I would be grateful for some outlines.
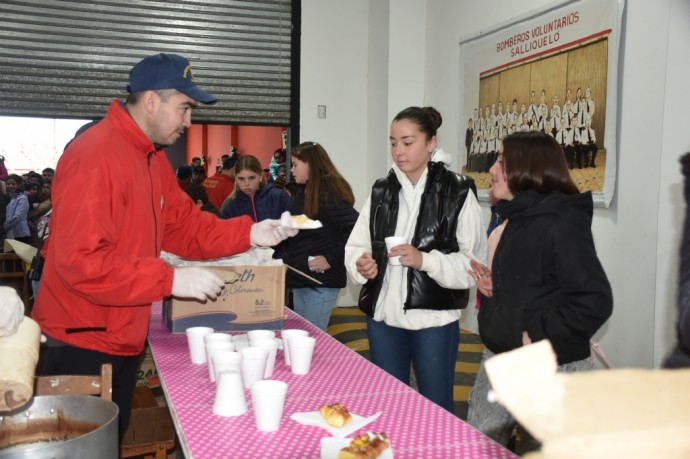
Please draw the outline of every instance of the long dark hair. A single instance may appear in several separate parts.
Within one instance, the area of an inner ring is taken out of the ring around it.
[[[351,187],[339,172],[331,160],[326,151],[320,144],[313,142],[305,142],[292,149],[291,156],[308,164],[309,168],[309,174],[305,189],[305,196],[304,213],[311,218],[315,218],[319,211],[320,197],[330,193],[350,205],[354,205],[354,195]]]
[[[562,148],[551,136],[538,131],[514,132],[502,140],[503,150],[503,162],[508,187],[513,195],[529,189],[542,193],[548,193],[552,191],[559,191],[565,194],[577,194],[579,190],[573,181],[568,168]]]

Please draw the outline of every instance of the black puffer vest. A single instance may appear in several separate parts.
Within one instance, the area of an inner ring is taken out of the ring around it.
[[[473,179],[448,171],[440,162],[429,162],[426,186],[422,197],[412,245],[422,252],[429,252],[434,249],[444,253],[459,252],[459,246],[456,238],[457,220],[469,190],[477,194]],[[385,238],[394,235],[397,223],[400,190],[401,185],[392,169],[387,177],[376,181],[371,191],[370,229],[372,249],[372,256],[375,260],[379,269],[377,277],[370,280],[362,287],[359,298],[359,308],[369,316],[373,318],[376,302],[380,292],[388,261]],[[407,296],[404,306],[404,310],[415,309],[448,310],[466,308],[468,301],[468,290],[456,290],[443,288],[432,279],[425,272],[408,268]]]

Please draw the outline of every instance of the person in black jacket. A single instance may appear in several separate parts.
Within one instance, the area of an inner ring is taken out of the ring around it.
[[[663,367],[668,368],[690,368],[690,214],[688,210],[690,203],[690,153],[686,153],[680,160],[682,167],[682,172],[685,178],[684,185],[684,194],[686,205],[686,210],[680,257],[679,288],[677,302],[678,311],[677,336],[677,344],[665,360]]]
[[[324,225],[320,228],[302,231],[289,241],[287,263],[293,267],[310,275],[323,284],[319,285],[301,276],[288,272],[287,287],[293,289],[294,311],[326,332],[332,310],[336,305],[336,300],[341,288],[346,286],[346,273],[344,265],[344,251],[347,240],[358,216],[358,212],[353,208],[354,196],[351,187],[334,166],[326,151],[320,144],[313,142],[306,142],[297,146],[291,153],[291,172],[296,182],[302,186],[293,198],[291,210],[292,215],[304,214],[313,220],[318,220]]]
[[[470,398],[468,423],[498,442],[506,446],[516,422],[501,405],[486,401],[490,386],[482,361],[494,355],[545,339],[549,339],[558,358],[559,371],[579,371],[591,369],[593,361],[590,357],[590,339],[612,313],[613,302],[610,284],[597,256],[591,231],[593,208],[591,193],[580,193],[570,176],[562,149],[552,137],[539,131],[510,134],[503,140],[498,159],[491,169],[492,195],[498,200],[496,212],[508,221],[493,255],[492,269],[473,261],[471,272],[483,297],[478,316],[479,331],[486,348]],[[524,430],[522,434],[524,453],[539,445]]]
[[[462,310],[468,305],[469,293],[475,282],[468,272],[471,260],[486,260],[486,232],[481,208],[476,199],[476,187],[473,180],[449,170],[451,155],[438,146],[438,130],[442,124],[442,115],[433,107],[411,106],[399,112],[390,124],[389,136],[392,165],[386,177],[376,180],[366,201],[345,248],[346,267],[353,282],[362,285],[357,306],[367,315],[367,332],[372,362],[407,385],[411,385],[411,367],[420,393],[449,412],[454,413],[454,386]],[[405,243],[388,248],[385,241],[390,236],[402,237]]]

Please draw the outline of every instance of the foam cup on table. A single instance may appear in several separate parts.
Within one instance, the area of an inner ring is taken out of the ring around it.
[[[291,364],[288,339],[293,336],[308,336],[308,332],[306,330],[296,329],[286,329],[281,332],[281,337],[283,341],[283,346],[284,360],[286,365],[290,366]]]
[[[247,347],[239,351],[242,355],[241,372],[244,385],[245,388],[250,388],[252,384],[263,379],[265,372],[269,353],[266,349],[257,347]]]
[[[274,339],[275,337],[275,332],[272,330],[257,329],[259,330],[251,330],[247,332],[247,336],[249,341],[249,346],[256,346],[256,341],[267,338]]]
[[[230,334],[219,332],[215,332],[205,335],[204,336],[204,343],[207,344],[211,342],[232,342],[234,338]]]
[[[229,341],[213,341],[206,343],[207,363],[208,363],[209,377],[211,381],[215,381],[215,373],[213,363],[213,357],[215,353],[222,352],[227,352],[235,350],[233,342]]]
[[[310,369],[313,354],[316,341],[315,338],[306,336],[292,336],[288,339],[289,343],[288,347],[290,352],[291,368],[293,374],[304,375],[308,373]]]
[[[288,386],[285,382],[273,380],[263,380],[254,383],[251,387],[251,394],[254,413],[258,430],[269,432],[278,430],[281,422]]]
[[[407,242],[405,237],[395,236],[385,238],[386,247],[388,252],[394,247],[403,244]],[[399,255],[395,257],[389,257],[388,264],[395,265],[401,265],[400,259]]]
[[[233,342],[235,346],[235,350],[239,352],[242,349],[249,346],[248,334],[240,334],[238,335],[234,335],[233,340]]]
[[[191,361],[196,364],[201,364],[206,363],[206,357],[207,359],[205,348],[204,336],[213,333],[215,329],[208,327],[190,327],[185,330],[187,337]]]
[[[273,374],[275,363],[278,346],[275,338],[264,338],[260,339],[255,339],[254,346],[266,349],[269,352],[265,371],[264,378],[270,378]]]
[[[241,373],[241,368],[242,354],[234,351],[217,351],[212,354],[212,361],[216,384],[218,381],[219,373],[226,370],[235,370]]]
[[[215,397],[213,407],[213,413],[222,416],[228,417],[241,415],[247,412],[247,405],[241,375],[239,371],[235,370],[224,370],[218,373],[218,378]]]

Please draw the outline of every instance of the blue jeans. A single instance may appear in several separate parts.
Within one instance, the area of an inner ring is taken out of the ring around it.
[[[335,307],[340,288],[299,288],[293,290],[293,300],[295,312],[322,330],[326,332],[330,318],[331,312]]]
[[[459,320],[440,327],[434,327],[418,330],[408,330],[387,325],[384,321],[379,322],[367,317],[368,335],[372,362],[404,383],[410,386],[410,364],[413,365],[420,393],[443,408],[454,414],[454,400],[453,395],[456,359],[460,340]]]
[[[522,428],[507,410],[500,403],[489,402],[487,397],[491,386],[485,368],[485,361],[495,354],[486,348],[482,356],[480,368],[469,396],[469,409],[467,423],[505,447],[508,443],[514,429],[517,425],[521,438],[521,446],[517,452],[523,454],[535,450],[540,446],[538,441]],[[558,372],[570,372],[591,370],[594,362],[589,358],[583,360],[566,363],[557,367]]]

